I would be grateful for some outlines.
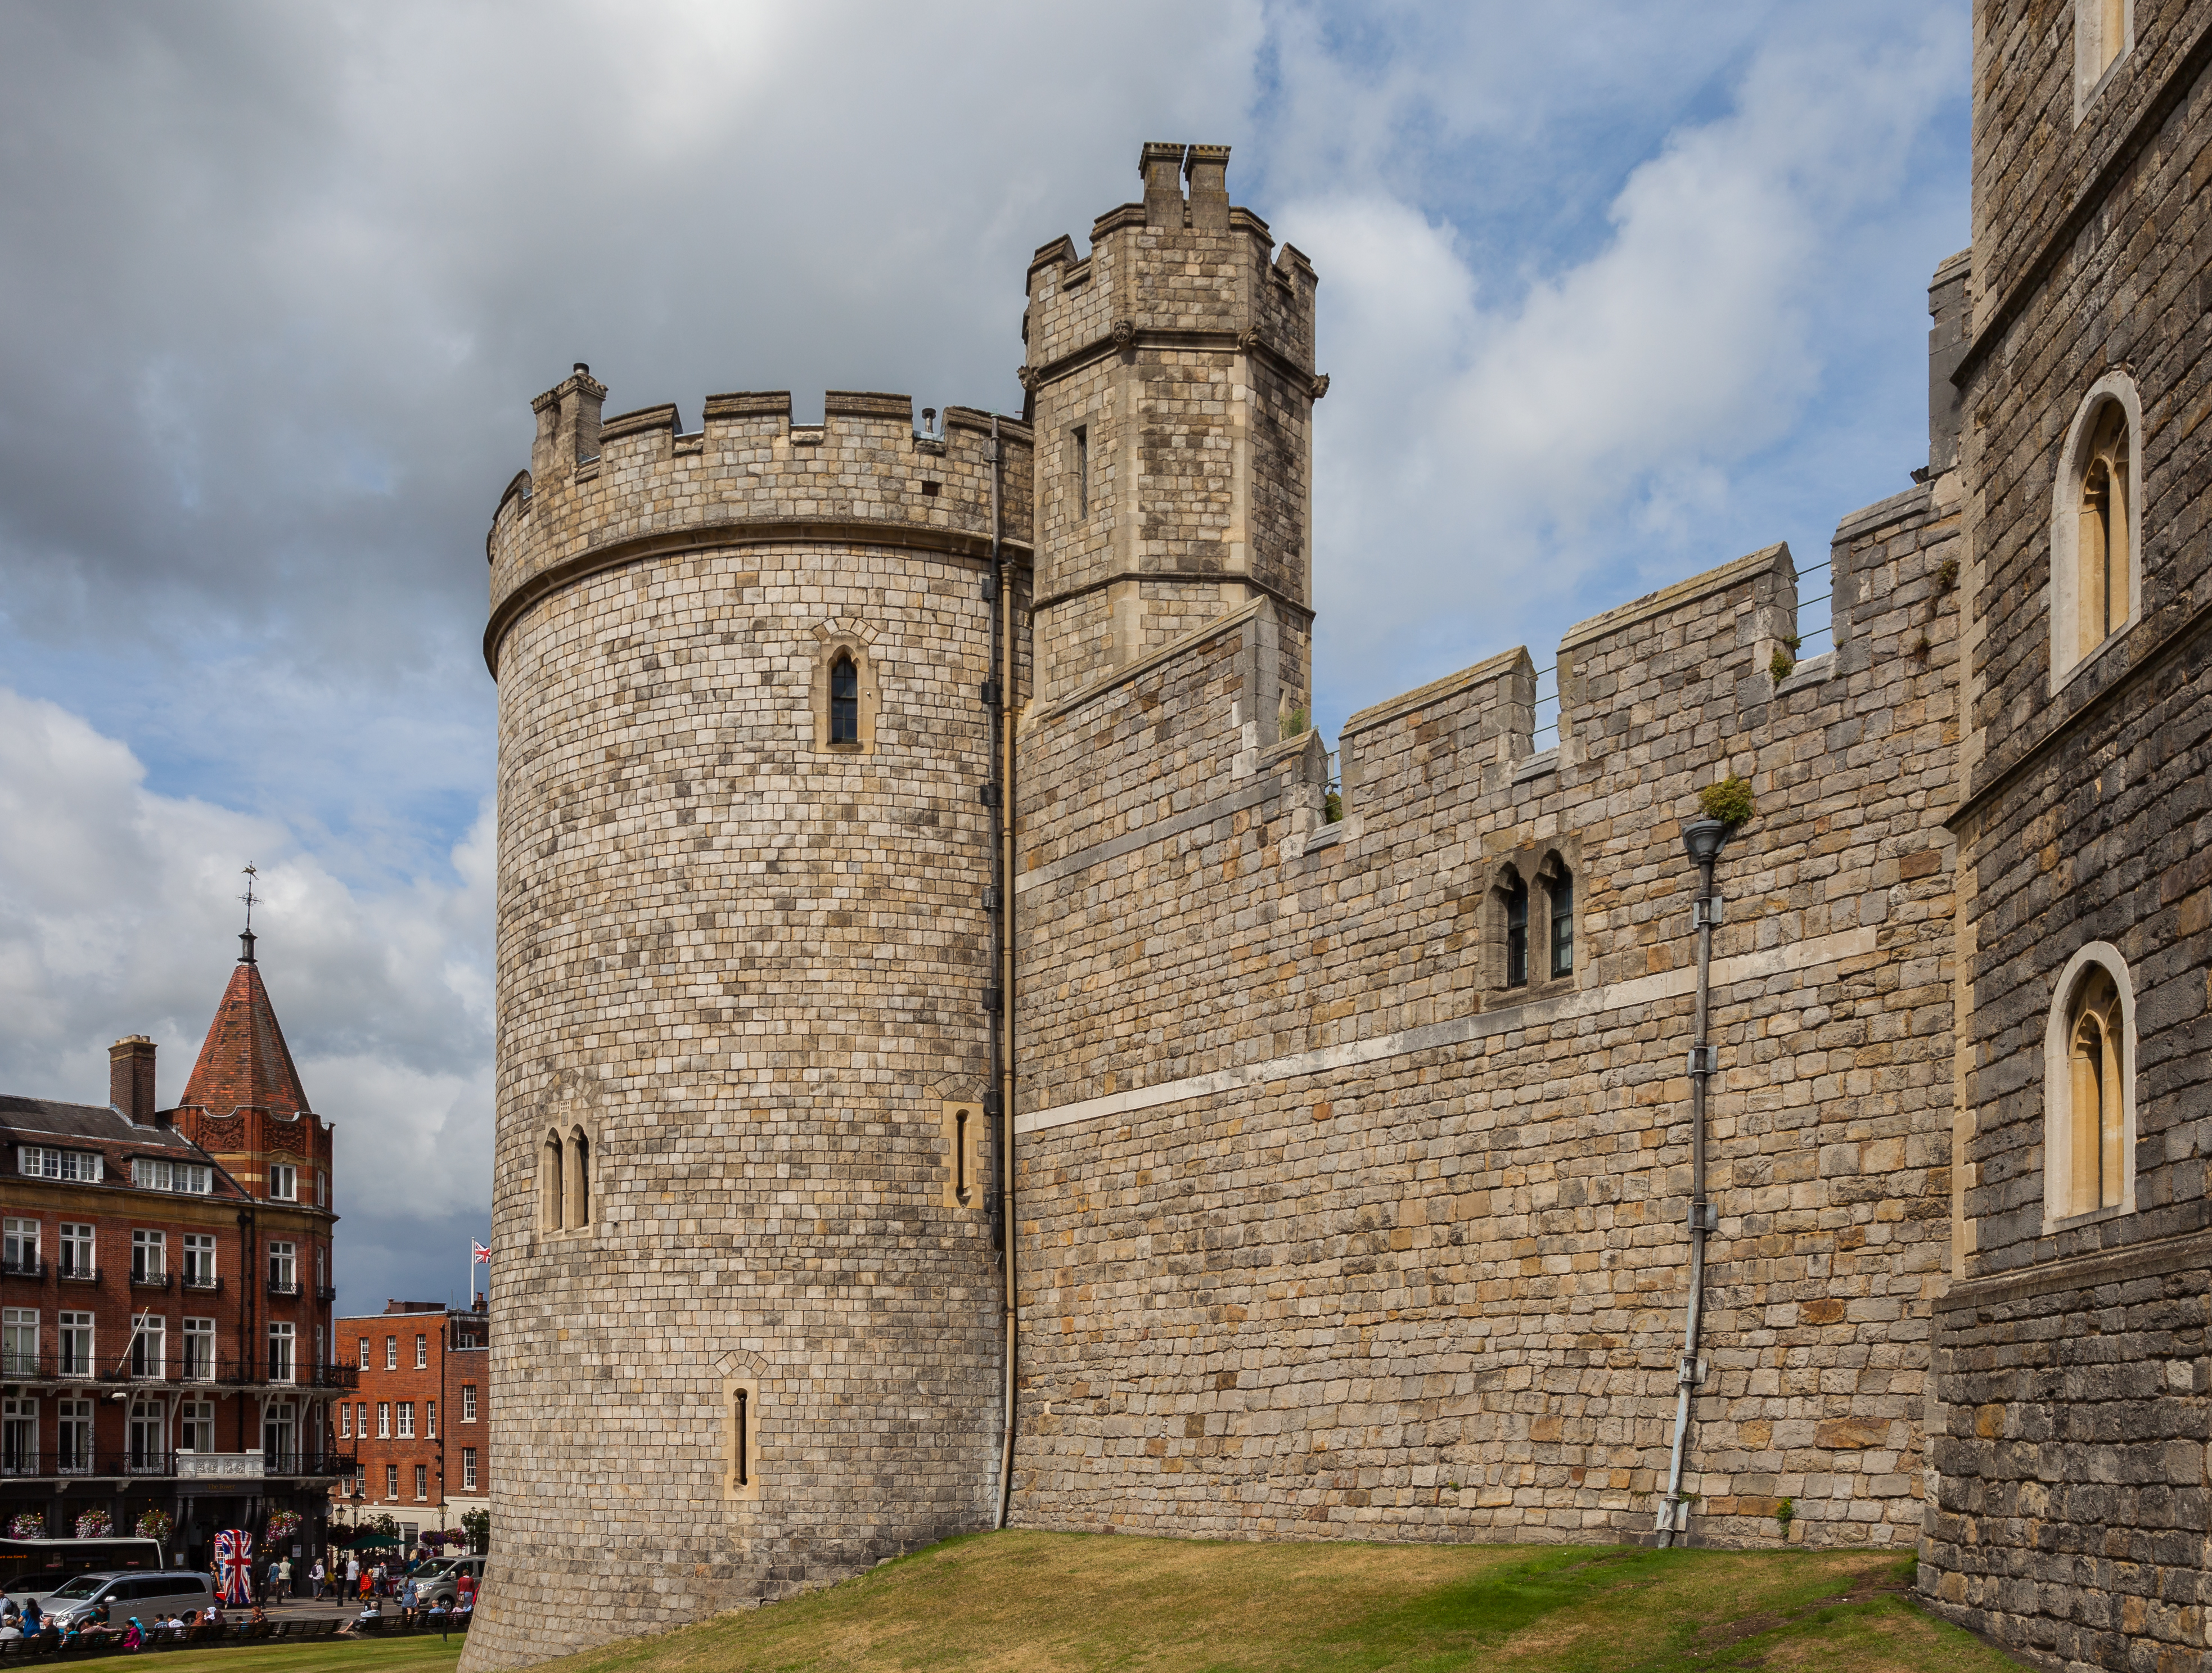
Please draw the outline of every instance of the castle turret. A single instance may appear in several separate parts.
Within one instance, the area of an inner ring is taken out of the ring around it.
[[[710,396],[695,432],[666,404],[601,419],[604,388],[581,367],[538,400],[532,464],[501,498],[488,541],[492,596],[485,652],[500,686],[497,1101],[492,1403],[500,1422],[493,1565],[466,1656],[471,1668],[520,1664],[782,1594],[988,1520],[996,1500],[1003,1340],[988,1145],[991,833],[994,506],[1016,599],[1026,587],[1030,431],[962,407],[919,432],[907,397],[832,391],[821,424],[795,423],[786,392]]]
[[[1096,221],[1087,258],[1065,236],[1040,249],[1029,268],[1025,368],[1038,441],[1036,649],[1040,695],[1051,701],[1139,660],[1167,642],[1261,598],[1271,601],[1280,627],[1279,702],[1285,714],[1307,706],[1310,689],[1311,409],[1328,382],[1314,372],[1315,272],[1293,246],[1276,253],[1266,222],[1228,201],[1227,147],[1149,143],[1140,152],[1143,197]]]

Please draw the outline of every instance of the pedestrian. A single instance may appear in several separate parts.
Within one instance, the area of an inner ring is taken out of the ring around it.
[[[309,1575],[313,1585],[313,1601],[319,1603],[324,1600],[327,1582],[325,1564],[324,1559],[319,1555],[314,1561]]]
[[[361,1570],[361,1567],[357,1555],[349,1553],[347,1560],[345,1572],[345,1587],[349,1596],[357,1592]]]

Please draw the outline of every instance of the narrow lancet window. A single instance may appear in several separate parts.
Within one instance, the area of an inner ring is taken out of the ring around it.
[[[580,1127],[572,1130],[570,1143],[570,1173],[565,1223],[572,1227],[589,1225],[591,1219],[590,1143]]]
[[[557,1132],[548,1134],[544,1148],[539,1171],[540,1215],[542,1228],[547,1231],[557,1231],[562,1227],[563,1160],[562,1142]]]
[[[741,1488],[750,1486],[750,1427],[749,1391],[742,1389],[737,1391],[735,1405],[734,1462],[737,1484]]]
[[[969,1175],[969,1112],[963,1108],[955,1113],[955,1189],[957,1198],[963,1204],[969,1201],[970,1191]]]
[[[1574,884],[1571,876],[1561,866],[1549,880],[1548,888],[1550,913],[1550,976],[1556,979],[1572,975],[1574,966]]]
[[[2116,402],[2108,402],[2094,426],[2087,467],[2083,473],[2077,551],[2080,652],[2086,655],[2124,625],[2129,615],[2130,526],[2127,505],[2128,433],[2125,410]]]
[[[1073,430],[1072,437],[1073,458],[1073,482],[1076,516],[1079,519],[1087,518],[1090,512],[1090,493],[1088,474],[1088,452],[1087,427],[1079,427]]]
[[[849,654],[840,654],[830,669],[830,741],[834,743],[857,743],[859,740],[859,682],[856,664]]]
[[[1526,883],[1516,876],[1512,877],[1505,888],[1506,930],[1506,986],[1512,987],[1525,986],[1528,982],[1529,892]]]

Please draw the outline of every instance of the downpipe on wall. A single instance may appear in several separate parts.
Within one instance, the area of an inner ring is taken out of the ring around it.
[[[1015,943],[1012,894],[1014,761],[1011,684],[1013,674],[1012,597],[1003,543],[1001,492],[1002,454],[998,417],[994,415],[990,440],[991,561],[987,596],[994,609],[989,713],[993,731],[992,817],[994,1003],[991,1013],[991,1085],[987,1092],[987,1110],[995,1139],[999,1192],[993,1218],[1001,1261],[1004,1379],[1001,1436],[994,1527],[1004,1528],[1009,1513],[1015,1430],[1018,1307],[1014,1206],[1013,1041]]]
[[[1710,966],[1713,931],[1721,917],[1721,898],[1714,891],[1714,867],[1730,828],[1717,820],[1692,821],[1682,831],[1685,851],[1699,869],[1698,893],[1692,907],[1697,937],[1694,1034],[1689,1058],[1691,1080],[1692,1186],[1688,1216],[1691,1252],[1683,1351],[1679,1363],[1676,1410],[1667,1488],[1657,1509],[1656,1543],[1664,1549],[1687,1532],[1688,1506],[1680,1492],[1696,1387],[1704,1379],[1699,1353],[1706,1240],[1717,1227],[1717,1215],[1707,1189],[1705,1106],[1708,1083],[1713,1070],[1714,1051],[1709,1042]]]

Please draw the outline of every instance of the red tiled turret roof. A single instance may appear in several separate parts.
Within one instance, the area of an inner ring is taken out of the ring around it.
[[[236,966],[179,1104],[194,1107],[216,1118],[228,1118],[240,1107],[255,1107],[289,1119],[310,1108],[258,967],[249,956]]]

